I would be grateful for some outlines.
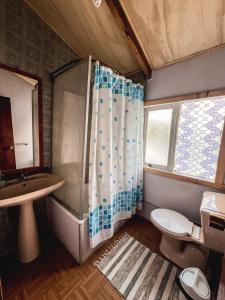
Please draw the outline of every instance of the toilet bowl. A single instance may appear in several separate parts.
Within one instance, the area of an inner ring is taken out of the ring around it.
[[[189,221],[186,217],[179,213],[168,209],[159,208],[152,211],[151,216],[151,220],[154,225],[162,232],[162,237],[160,245],[160,250],[162,254],[177,265],[184,269],[190,267],[195,267],[200,269],[203,271],[205,270],[208,256],[208,249],[203,246],[202,231],[200,227]]]

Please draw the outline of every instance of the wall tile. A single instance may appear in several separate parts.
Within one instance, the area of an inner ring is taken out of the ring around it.
[[[41,32],[38,31],[30,27],[27,27],[26,30],[26,34],[27,34],[26,38],[28,42],[30,42],[37,47],[39,47],[41,42]]]
[[[6,17],[6,27],[10,32],[14,32],[14,34],[21,35],[23,32],[22,20],[10,12],[7,12]]]
[[[44,22],[21,0],[0,0],[2,9],[0,17],[1,17],[1,32],[5,33],[0,36],[3,40],[0,56],[1,62],[5,63],[12,66],[16,66],[21,69],[40,76],[43,81],[43,102],[52,102],[52,89],[51,82],[49,78],[49,73],[53,71],[62,65],[77,57],[71,48],[48,26]],[[50,142],[44,139],[44,149],[50,149],[47,144]],[[51,109],[51,105],[44,105],[44,109]],[[45,129],[50,131],[46,135],[48,137],[52,130]],[[51,151],[47,154],[51,157]],[[51,115],[51,111],[47,112]],[[47,165],[45,160],[45,165]]]
[[[8,64],[6,65],[17,66],[19,68],[23,67],[22,66],[21,61],[19,56],[11,50],[6,49],[5,54],[5,55],[3,63]]]
[[[18,52],[21,52],[22,50],[22,40],[19,39],[17,35],[12,32],[11,32],[7,30],[6,35],[6,47]]]
[[[6,10],[9,11],[10,11],[16,16],[22,17],[23,11],[23,7],[19,4],[21,4],[21,1],[19,0],[7,0],[9,1],[5,1],[6,5]]]
[[[51,39],[51,40],[47,38],[45,38],[44,41],[44,50],[50,54],[53,55],[55,54],[56,50],[55,42]]]
[[[64,64],[78,57],[68,45],[47,25],[31,9],[23,0],[0,0],[0,62],[20,69],[39,76],[42,78],[43,88],[43,135],[44,149],[43,154],[45,166],[50,166],[51,162],[51,132],[52,84],[48,74]],[[12,233],[12,224],[9,220],[6,209],[0,209],[0,255],[13,245],[15,238]]]
[[[38,63],[40,60],[40,53],[39,49],[36,48],[32,46],[28,45],[26,49],[26,53],[27,59],[31,59],[36,61]]]

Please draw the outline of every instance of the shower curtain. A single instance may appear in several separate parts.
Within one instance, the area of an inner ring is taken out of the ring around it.
[[[114,230],[114,225],[118,220],[129,218],[136,212],[136,208],[141,209],[143,196],[143,134],[143,86],[139,84],[134,83],[130,80],[115,73],[109,68],[103,66],[97,61],[95,65],[92,106],[92,112],[89,165],[89,227],[90,245],[93,248],[102,241],[112,237]]]

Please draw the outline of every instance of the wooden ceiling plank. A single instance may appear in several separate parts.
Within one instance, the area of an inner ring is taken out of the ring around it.
[[[94,5],[92,0],[67,0],[65,5],[65,0],[38,0],[25,0],[30,7],[67,43],[80,57],[85,58],[90,54],[94,58],[103,62],[113,68],[124,74],[134,71],[141,68],[127,43],[126,37],[122,35],[120,28],[117,25],[107,4],[103,0],[101,7],[97,8]]]
[[[189,58],[205,51],[224,45],[225,41],[225,4],[224,0],[205,1],[199,0],[187,0],[189,1],[173,0],[119,0],[137,37],[146,57],[154,70]]]
[[[144,72],[148,80],[152,75],[152,69],[138,40],[135,34],[127,16],[123,9],[123,8],[119,0],[106,0],[106,2],[112,13],[118,26],[120,27],[126,38],[129,46],[136,58],[140,66]]]

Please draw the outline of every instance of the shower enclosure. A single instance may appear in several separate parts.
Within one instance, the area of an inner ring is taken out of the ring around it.
[[[78,62],[73,66],[55,77],[53,83],[53,120],[52,143],[52,169],[53,173],[63,177],[66,181],[65,185],[54,194],[57,199],[61,202],[73,213],[80,219],[83,219],[84,215],[88,211],[87,186],[85,181],[87,150],[88,116],[90,92],[91,64],[91,58],[88,60],[82,60]]]
[[[48,210],[50,225],[53,231],[58,238],[79,263],[84,262],[93,251],[89,246],[88,225],[88,168],[89,146],[91,122],[91,100],[92,81],[91,77],[93,65],[92,57],[90,57],[86,60],[80,60],[69,65],[62,69],[58,70],[52,74],[53,84],[53,103],[52,138],[52,173],[65,179],[65,185],[51,196],[48,202]],[[124,223],[124,221],[117,224],[117,228]]]

